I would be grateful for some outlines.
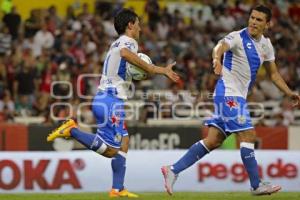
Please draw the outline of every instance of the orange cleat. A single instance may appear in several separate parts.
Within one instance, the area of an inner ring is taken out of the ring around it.
[[[137,198],[140,197],[136,194],[129,192],[128,190],[124,189],[119,192],[117,190],[113,189],[111,189],[110,193],[109,191],[109,196],[110,198],[121,197],[133,198]]]

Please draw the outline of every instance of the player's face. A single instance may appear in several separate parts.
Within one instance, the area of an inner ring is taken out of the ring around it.
[[[139,39],[140,31],[141,31],[140,24],[138,23],[140,23],[138,18],[136,18],[136,20],[132,27],[132,32],[133,36],[137,41]]]
[[[267,21],[267,17],[265,13],[254,10],[251,13],[248,23],[248,30],[250,35],[255,38],[259,38],[263,33],[266,28],[267,28],[269,23]]]

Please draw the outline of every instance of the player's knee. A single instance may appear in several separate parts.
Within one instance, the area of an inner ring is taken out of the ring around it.
[[[101,154],[101,155],[105,157],[110,158],[114,157],[118,152],[119,150],[114,148],[108,147],[105,152]]]
[[[215,140],[209,139],[205,141],[205,144],[209,150],[213,150],[220,147],[222,145],[222,141],[220,140]]]
[[[257,138],[256,137],[255,133],[250,132],[248,133],[243,133],[239,135],[240,141],[240,142],[255,143]]]
[[[101,155],[107,158],[112,158],[117,154],[108,153],[104,153]]]
[[[212,150],[213,149],[216,149],[220,147],[222,144],[222,142],[218,140],[216,141],[214,141],[213,146]]]

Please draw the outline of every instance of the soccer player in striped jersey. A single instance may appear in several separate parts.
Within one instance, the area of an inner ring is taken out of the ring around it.
[[[256,75],[258,70],[261,65],[265,66],[272,81],[283,93],[295,101],[295,105],[299,106],[300,100],[299,95],[291,91],[277,70],[273,47],[269,39],[263,36],[263,32],[270,26],[271,10],[263,5],[259,5],[251,10],[251,12],[248,23],[248,27],[241,30],[232,32],[223,38],[215,47],[212,55],[213,61],[214,73],[220,76],[215,88],[214,95],[214,103],[215,109],[214,116],[205,122],[209,127],[208,137],[192,145],[186,154],[174,164],[170,166],[163,166],[162,171],[165,181],[165,188],[169,194],[173,194],[173,186],[179,173],[192,165],[211,151],[219,147],[228,136],[233,133],[238,135],[240,140],[240,152],[243,163],[250,179],[251,191],[253,195],[262,195],[275,193],[281,189],[280,186],[261,181],[259,176],[257,163],[254,152],[255,132],[247,106],[246,98],[249,90],[255,81]],[[223,54],[223,63],[221,63],[221,58]]]
[[[112,189],[109,194],[110,197],[138,197],[138,195],[127,191],[124,187],[124,180],[126,168],[126,158],[129,142],[129,138],[125,122],[124,102],[128,96],[128,87],[130,84],[131,78],[126,75],[126,68],[128,63],[138,66],[147,72],[153,74],[161,74],[166,76],[176,83],[180,77],[171,69],[175,64],[175,62],[164,67],[155,66],[147,63],[138,57],[138,45],[137,41],[139,38],[140,28],[138,16],[133,11],[126,9],[122,9],[116,16],[114,20],[114,25],[116,30],[120,37],[112,43],[105,59],[102,76],[100,81],[99,90],[92,103],[92,109],[98,125],[97,134],[92,134],[86,133],[78,129],[76,122],[72,119],[68,120],[49,135],[46,141],[52,141],[58,137],[72,137],[84,145],[89,149],[94,151],[106,157],[112,158],[111,165],[113,173],[113,182]]]

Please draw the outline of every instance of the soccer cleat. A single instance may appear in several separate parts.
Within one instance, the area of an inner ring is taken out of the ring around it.
[[[169,195],[172,195],[173,193],[173,186],[177,179],[178,175],[174,174],[174,172],[172,171],[170,166],[163,166],[161,169],[161,171],[164,177],[165,185],[164,185],[166,190]]]
[[[111,189],[110,193],[109,191],[109,196],[110,198],[119,197],[119,192],[117,190],[113,189]]]
[[[76,122],[72,119],[68,119],[56,129],[49,134],[47,138],[47,142],[50,142],[59,137],[69,138],[71,135],[70,130],[73,128],[77,128],[77,126]]]
[[[137,198],[140,197],[136,194],[129,192],[128,190],[124,189],[119,192],[117,190],[113,189],[111,189],[110,193],[109,191],[109,196],[110,198],[121,197],[133,198]]]
[[[128,190],[124,189],[123,190],[119,192],[119,196],[122,197],[134,198],[138,198],[138,195],[130,192]]]
[[[259,187],[255,189],[256,190],[251,189],[251,193],[254,195],[272,195],[270,194],[275,193],[279,191],[280,189],[281,191],[281,186],[275,185],[270,184],[272,183],[266,182],[260,182]]]

